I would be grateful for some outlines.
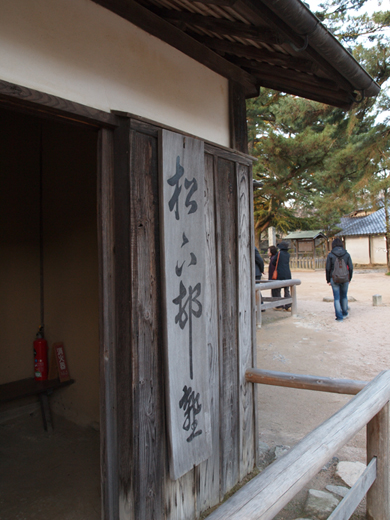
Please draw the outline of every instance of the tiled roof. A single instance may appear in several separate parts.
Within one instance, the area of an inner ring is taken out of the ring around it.
[[[364,235],[383,234],[386,232],[385,209],[382,208],[377,211],[365,217],[357,218],[345,218],[341,219],[340,227],[344,228],[335,236],[351,236]]]
[[[367,214],[366,216],[356,217],[342,217],[337,227],[341,228],[342,231],[344,231],[349,227],[352,225],[356,224],[359,221],[365,218],[366,218]]]
[[[308,230],[304,231],[296,231],[289,234],[283,239],[287,240],[310,239],[315,239],[319,237],[325,237],[325,236],[321,230]]]

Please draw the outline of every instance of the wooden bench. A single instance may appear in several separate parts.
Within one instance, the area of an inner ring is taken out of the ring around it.
[[[36,381],[35,378],[27,378],[20,380],[0,385],[0,402],[7,402],[21,398],[28,397],[34,395],[38,395],[40,400],[43,421],[45,430],[51,432],[53,428],[49,403],[49,397],[56,389],[61,388],[74,383],[73,379],[62,382],[58,379],[47,380],[43,381]]]
[[[297,311],[297,305],[296,286],[301,284],[300,279],[291,279],[287,280],[267,280],[261,281],[255,284],[256,304],[256,324],[258,328],[261,328],[262,320],[261,311],[268,309],[291,304],[291,311],[292,315],[296,315]],[[275,289],[289,287],[291,288],[291,297],[287,298],[281,297],[265,297],[262,295],[262,291]]]

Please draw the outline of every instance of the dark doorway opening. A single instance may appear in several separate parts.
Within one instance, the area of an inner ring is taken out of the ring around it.
[[[1,325],[0,330],[0,384],[34,376],[32,341],[41,323],[41,285],[43,281],[44,329],[49,348],[58,340],[64,343],[70,374],[75,381],[73,385],[57,391],[50,398],[54,429],[50,435],[44,431],[36,398],[28,398],[3,405],[0,409],[0,473],[3,477],[0,484],[0,518],[5,519],[23,518],[58,519],[76,517],[93,520],[100,518],[99,405],[99,300],[97,214],[97,152],[98,130],[91,126],[47,119],[3,109],[0,113],[0,292],[2,296],[0,306]],[[41,243],[43,253],[41,264]]]

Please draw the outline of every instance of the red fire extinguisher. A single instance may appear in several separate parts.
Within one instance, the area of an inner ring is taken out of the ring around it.
[[[35,380],[39,381],[47,380],[48,374],[48,351],[47,342],[43,336],[43,327],[40,327],[35,339],[33,343],[34,353],[34,358]]]

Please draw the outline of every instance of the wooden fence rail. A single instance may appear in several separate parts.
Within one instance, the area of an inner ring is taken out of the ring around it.
[[[303,269],[311,270],[320,269],[325,269],[326,261],[326,257],[303,257],[299,258],[290,256],[290,268],[294,270]]]
[[[365,381],[358,381],[346,379],[340,379],[316,376],[296,374],[252,368],[246,371],[246,379],[248,382],[278,386],[335,393],[355,395],[369,383]]]
[[[278,459],[261,473],[238,491],[208,517],[208,520],[271,520],[315,475],[334,455],[346,443],[367,424],[367,455],[368,465],[366,470],[332,514],[331,520],[344,520],[348,519],[367,492],[367,515],[370,520],[388,520],[390,516],[389,495],[389,411],[390,389],[390,370],[381,373],[369,383],[340,410],[309,434],[285,455]]]

